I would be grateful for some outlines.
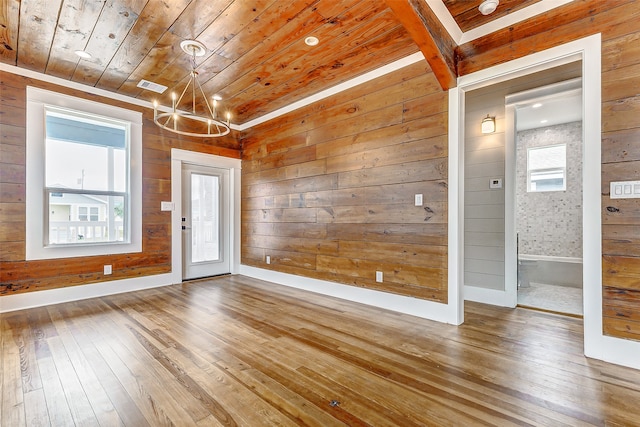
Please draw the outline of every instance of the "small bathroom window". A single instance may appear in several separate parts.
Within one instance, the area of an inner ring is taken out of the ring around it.
[[[566,144],[555,145],[529,148],[527,152],[527,192],[539,192],[562,191],[566,191]]]

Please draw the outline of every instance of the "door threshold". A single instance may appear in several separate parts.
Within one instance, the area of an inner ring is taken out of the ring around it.
[[[230,273],[224,273],[220,274],[200,277],[186,279],[182,279],[182,283],[207,280],[212,279],[214,279],[219,277],[228,276],[232,274]]]
[[[581,319],[583,319],[583,315],[558,311],[531,306],[519,304],[517,304],[516,308],[522,308],[530,310],[538,311],[552,314]]]

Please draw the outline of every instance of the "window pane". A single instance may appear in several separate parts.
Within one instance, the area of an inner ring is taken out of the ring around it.
[[[535,191],[539,192],[546,191],[561,191],[565,189],[564,182],[564,172],[563,168],[558,170],[536,171],[532,171],[530,177],[530,191]]]
[[[102,123],[99,119],[55,111],[46,111],[46,130],[47,136],[45,144],[46,187],[50,187],[92,190],[125,192],[127,187],[126,162],[126,128],[122,125],[117,125],[106,119]]]
[[[562,168],[566,167],[566,145],[561,145],[549,146],[545,147],[531,148],[528,151],[528,169],[532,170],[554,168]]]
[[[68,193],[57,193],[51,192],[49,196],[49,232],[48,245],[102,242],[120,242],[124,241],[125,200],[123,196],[110,196]]]
[[[528,148],[527,153],[528,182],[527,191],[532,192],[564,191],[566,187],[566,144]]]

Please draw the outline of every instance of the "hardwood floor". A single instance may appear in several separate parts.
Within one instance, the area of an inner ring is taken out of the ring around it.
[[[109,426],[184,425],[214,426],[311,425],[321,426],[522,425],[640,425],[640,372],[582,357],[582,320],[522,309],[507,309],[467,303],[465,324],[455,327],[275,285],[240,276],[227,277],[5,314],[1,315],[1,425]]]

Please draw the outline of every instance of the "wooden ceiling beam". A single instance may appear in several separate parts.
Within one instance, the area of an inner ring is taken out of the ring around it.
[[[456,68],[455,52],[456,44],[425,1],[421,0],[384,0],[411,36],[424,55],[442,88],[446,90],[456,86],[457,73]]]
[[[19,2],[11,2],[3,1],[0,5],[0,62],[16,65],[17,61],[17,49],[18,31],[20,7]]]

